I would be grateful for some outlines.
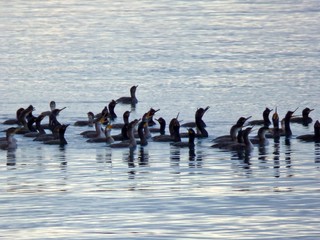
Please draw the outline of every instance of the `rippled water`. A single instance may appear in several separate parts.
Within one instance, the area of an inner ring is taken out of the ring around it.
[[[116,112],[120,117],[125,110],[132,110],[131,119],[140,118],[150,107],[162,109],[155,115],[168,121],[179,113],[184,123],[193,119],[196,108],[210,106],[204,117],[209,135],[208,139],[197,140],[195,157],[186,149],[177,149],[165,143],[149,142],[148,146],[131,152],[127,149],[111,149],[103,143],[89,144],[78,134],[89,128],[70,126],[65,134],[69,145],[62,147],[44,145],[18,135],[18,149],[12,152],[0,151],[1,196],[0,201],[0,239],[88,239],[92,238],[133,239],[276,239],[316,239],[319,235],[319,184],[320,144],[302,143],[294,138],[298,135],[313,132],[313,123],[307,127],[292,123],[293,136],[289,142],[282,138],[278,144],[272,142],[263,149],[255,148],[249,155],[217,150],[210,147],[213,137],[228,133],[231,125],[241,116],[260,118],[265,107],[278,108],[280,117],[297,107],[300,113],[304,107],[316,108],[310,115],[314,120],[319,119],[319,15],[320,1],[231,1],[71,1],[1,1],[0,6],[0,50],[0,122],[14,117],[16,109],[32,104],[36,108],[35,115],[49,109],[49,102],[54,99],[60,107],[68,107],[59,115],[59,122],[71,124],[80,119],[85,119],[88,111],[99,112],[112,100],[129,93],[130,86],[139,85],[137,92],[139,102],[134,110],[125,105],[116,105]],[[0,130],[8,128],[1,124]]]

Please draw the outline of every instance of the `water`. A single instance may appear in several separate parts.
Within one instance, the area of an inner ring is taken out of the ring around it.
[[[307,127],[292,123],[293,136],[289,143],[282,139],[278,145],[272,142],[263,149],[255,148],[248,156],[209,148],[214,137],[228,133],[230,127],[239,117],[252,115],[254,119],[260,118],[265,107],[278,108],[280,117],[297,107],[300,113],[304,107],[316,108],[311,114],[314,121],[319,118],[318,100],[319,52],[319,1],[311,1],[168,1],[154,1],[1,1],[0,6],[1,57],[0,72],[0,122],[14,117],[16,109],[32,104],[36,107],[35,115],[49,109],[49,102],[54,99],[59,107],[68,107],[58,116],[61,123],[72,123],[85,118],[88,111],[99,112],[113,99],[128,94],[131,85],[139,85],[137,92],[139,102],[135,109],[125,105],[116,105],[117,122],[121,122],[121,115],[126,110],[132,110],[131,119],[140,118],[150,107],[162,109],[155,115],[164,117],[168,121],[179,113],[184,123],[193,119],[196,108],[210,106],[204,117],[210,137],[196,141],[196,156],[190,156],[188,149],[177,149],[165,143],[149,142],[148,146],[131,152],[127,149],[110,149],[102,143],[89,144],[78,134],[89,128],[70,126],[66,134],[68,145],[63,148],[39,144],[21,136],[16,136],[19,146],[15,152],[0,151],[1,196],[0,201],[0,239],[90,239],[99,238],[126,239],[291,239],[316,239],[319,235],[319,179],[320,145],[312,143],[300,143],[295,136],[313,132],[313,124]],[[8,127],[0,124],[0,131]]]

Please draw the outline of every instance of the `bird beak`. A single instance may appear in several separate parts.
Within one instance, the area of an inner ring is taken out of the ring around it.
[[[297,111],[299,107],[298,107],[292,112],[295,113]]]

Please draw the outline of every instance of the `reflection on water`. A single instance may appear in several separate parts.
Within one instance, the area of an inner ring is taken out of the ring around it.
[[[279,141],[276,141],[275,139],[274,144],[273,160],[274,176],[277,178],[281,177],[280,176],[280,145]]]
[[[140,167],[144,167],[145,165],[145,167],[149,166],[149,155],[148,150],[143,147],[140,147],[139,150],[138,160],[139,164]]]
[[[315,163],[320,163],[320,143],[315,142],[314,145],[315,159]]]
[[[16,150],[14,149],[12,150],[7,150],[7,166],[12,166],[10,167],[17,165],[16,164]],[[13,168],[9,168],[11,169]]]

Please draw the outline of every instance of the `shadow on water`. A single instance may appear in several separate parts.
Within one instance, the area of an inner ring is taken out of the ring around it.
[[[172,173],[176,174],[180,174],[180,157],[181,151],[180,153],[180,148],[178,147],[171,146],[170,151],[170,167],[174,168],[175,169],[177,170]]]
[[[202,168],[203,160],[203,154],[201,150],[198,150],[196,153],[194,147],[190,147],[192,148],[189,148],[189,168]]]
[[[274,176],[275,178],[279,178],[280,176],[280,170],[279,172],[280,164],[280,144],[278,140],[276,139],[275,138],[274,145],[273,160]]]
[[[293,176],[291,166],[292,166],[291,159],[291,151],[292,153],[291,145],[291,140],[290,138],[286,138],[285,141],[285,164],[287,171],[287,177],[291,177]]]
[[[140,167],[149,166],[149,155],[148,151],[143,148],[145,147],[140,147],[138,155],[138,163]]]
[[[125,152],[124,156],[122,157],[124,157],[124,161],[127,162],[129,170],[128,171],[128,179],[134,179],[135,177],[136,172],[135,167],[135,162],[134,164],[135,158],[134,153],[135,155],[135,150],[130,148],[128,154]]]
[[[315,163],[320,163],[320,143],[316,142],[315,143],[314,147],[315,151]]]
[[[16,164],[16,150],[14,149],[10,150],[7,150],[7,160],[6,165],[9,166],[15,166]]]
[[[266,147],[264,146],[260,146],[258,149],[258,159],[261,164],[266,164],[267,162],[267,154]]]
[[[251,165],[251,161],[250,163],[251,157],[251,152],[250,150],[240,149],[242,150],[232,151],[231,160],[235,160],[239,161],[239,165],[238,166],[244,170],[246,175],[249,176],[252,174]]]
[[[59,149],[59,157],[58,157],[60,162],[60,166],[61,170],[66,170],[67,166],[67,162],[65,154],[65,146],[60,146]]]

